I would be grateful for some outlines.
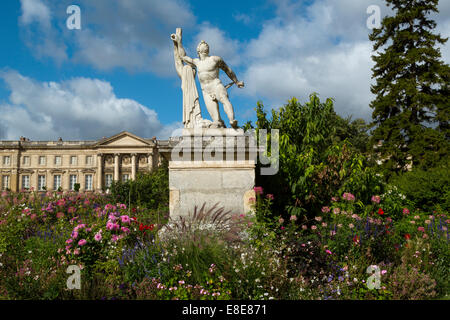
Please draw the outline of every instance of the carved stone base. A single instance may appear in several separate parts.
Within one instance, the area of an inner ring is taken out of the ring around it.
[[[206,202],[206,208],[210,208],[219,202],[218,207],[224,207],[226,211],[230,211],[234,214],[245,214],[251,212],[252,198],[255,198],[254,188],[255,184],[255,158],[251,156],[257,151],[248,143],[242,143],[246,138],[242,129],[223,128],[217,129],[207,128],[193,128],[191,129],[183,129],[182,136],[170,138],[171,144],[163,154],[169,161],[170,214],[172,219],[182,215],[192,214],[196,205],[199,209]],[[193,147],[180,150],[180,145],[184,142]],[[199,143],[195,142],[198,138],[202,139]],[[215,147],[210,149],[215,142]]]

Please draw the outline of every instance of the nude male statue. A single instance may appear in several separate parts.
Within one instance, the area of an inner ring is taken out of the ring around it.
[[[215,56],[209,56],[209,46],[203,39],[198,46],[197,51],[199,58],[193,59],[185,55],[185,51],[180,41],[178,41],[178,35],[172,35],[172,40],[177,43],[179,57],[186,63],[196,68],[201,86],[205,103],[208,111],[213,121],[212,126],[215,127],[224,127],[224,123],[220,116],[219,109],[219,101],[223,104],[225,112],[229,118],[230,124],[233,128],[237,128],[237,121],[234,116],[234,112],[233,107],[228,97],[228,94],[226,88],[219,79],[219,69],[222,69],[229,77],[233,81],[227,88],[234,83],[240,88],[244,88],[244,83],[238,80],[234,72],[226,64],[221,57]]]

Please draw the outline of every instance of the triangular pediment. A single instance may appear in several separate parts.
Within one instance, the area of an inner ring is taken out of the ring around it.
[[[125,131],[111,137],[100,140],[96,145],[98,147],[127,147],[152,146],[155,144],[152,142]]]

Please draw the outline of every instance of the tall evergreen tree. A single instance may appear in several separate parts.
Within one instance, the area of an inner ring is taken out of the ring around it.
[[[383,165],[390,173],[404,170],[412,159],[413,167],[429,168],[442,161],[448,161],[449,132],[450,84],[450,66],[443,63],[438,45],[448,41],[432,31],[437,24],[428,17],[431,12],[439,12],[437,8],[439,0],[386,0],[387,4],[395,12],[395,16],[384,18],[379,29],[374,29],[368,38],[374,42],[374,51],[383,50],[371,58],[375,61],[373,76],[377,83],[371,87],[371,92],[377,96],[371,103],[374,132],[371,141],[371,146],[383,142],[375,151],[383,161]]]

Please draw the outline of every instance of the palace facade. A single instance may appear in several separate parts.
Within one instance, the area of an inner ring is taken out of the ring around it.
[[[1,189],[14,191],[29,190],[43,191],[56,190],[68,191],[75,190],[77,183],[81,191],[104,191],[108,189],[113,181],[135,179],[137,172],[149,172],[161,163],[162,157],[158,150],[159,143],[165,144],[165,141],[157,141],[155,137],[151,139],[142,138],[125,131],[113,136],[96,141],[64,141],[60,139],[56,141],[31,141],[23,136],[17,141],[0,141],[0,165]]]

